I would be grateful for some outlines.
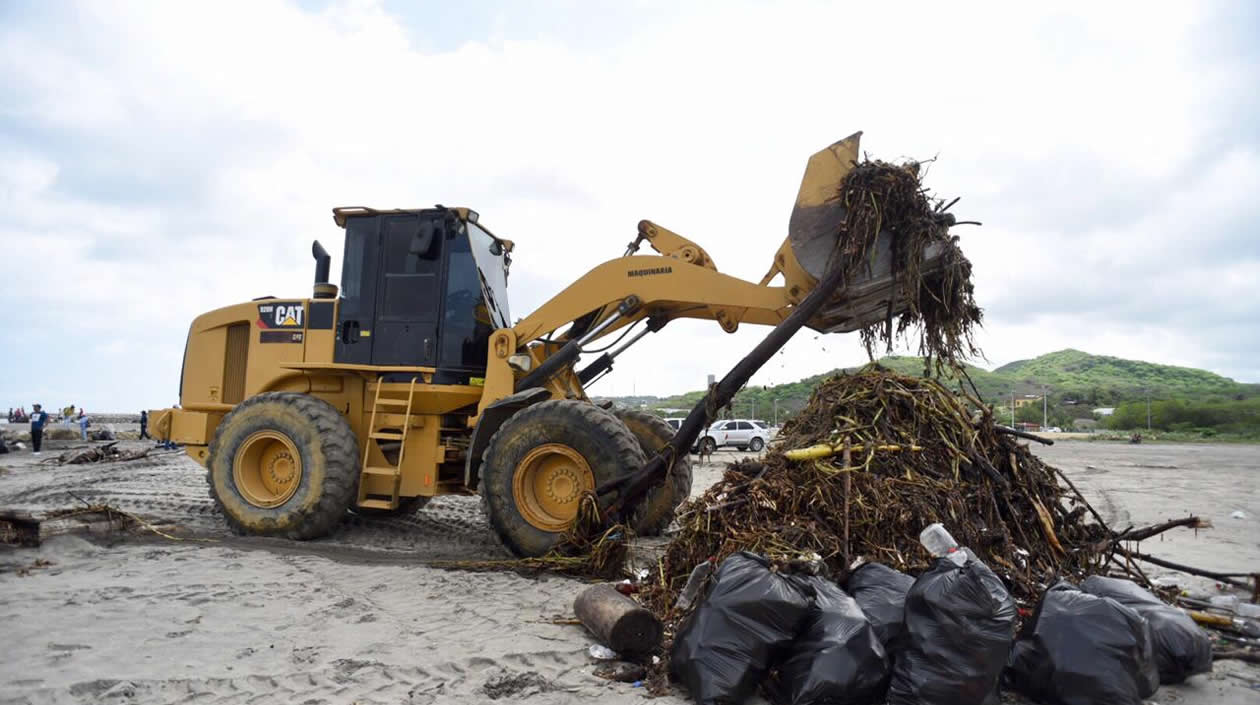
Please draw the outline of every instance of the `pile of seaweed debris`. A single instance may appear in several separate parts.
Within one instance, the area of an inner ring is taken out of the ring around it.
[[[839,196],[844,205],[844,220],[839,224],[837,249],[833,255],[852,277],[871,265],[876,241],[882,231],[890,235],[893,274],[908,306],[894,323],[892,315],[861,330],[860,335],[868,354],[873,360],[876,344],[882,342],[889,351],[894,340],[914,331],[918,332],[918,350],[929,366],[934,362],[938,371],[958,366],[961,360],[979,355],[973,340],[973,330],[982,323],[982,312],[974,298],[970,264],[958,245],[958,238],[949,234],[949,227],[958,223],[946,212],[958,199],[946,203],[932,197],[921,181],[921,164],[913,161],[899,164],[869,159],[856,163],[843,181]],[[920,271],[929,248],[943,248],[944,253],[930,272]]]
[[[817,553],[840,581],[859,556],[915,575],[927,567],[930,558],[917,541],[925,526],[938,521],[1005,580],[1017,598],[1034,600],[1054,576],[1076,579],[1103,571],[1112,554],[1113,536],[1078,494],[1060,483],[1058,471],[1040,461],[1025,445],[996,426],[990,410],[973,397],[951,391],[934,379],[905,376],[871,364],[857,373],[837,375],[817,387],[808,405],[787,424],[764,459],[735,464],[703,495],[680,509],[680,529],[665,552],[656,581],[644,597],[658,614],[666,614],[695,565],[745,550],[789,560]]]

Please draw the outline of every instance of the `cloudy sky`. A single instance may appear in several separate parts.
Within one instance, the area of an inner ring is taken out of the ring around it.
[[[963,197],[953,211],[985,226],[960,230],[987,321],[979,341],[991,366],[1064,348],[1206,368],[1243,381],[1260,381],[1260,197],[1260,68],[1256,3],[996,3],[989,5],[809,2],[406,2],[253,0],[239,3],[0,2],[0,330],[4,331],[0,406],[79,403],[91,410],[125,410],[174,404],[186,327],[197,313],[266,294],[307,296],[311,279],[310,240],[321,239],[339,267],[342,234],[329,216],[332,206],[421,207],[437,203],[473,206],[494,231],[517,242],[511,285],[511,313],[523,317],[590,267],[620,254],[640,218],[650,218],[703,244],[725,273],[757,280],[782,239],[807,155],[860,128],[866,153],[883,158],[936,157],[928,181],[942,195]],[[750,325],[729,337],[712,322],[678,322],[637,346],[593,392],[669,394],[702,386],[706,373],[723,373],[766,332]],[[854,336],[818,336],[806,331],[754,379],[755,384],[783,382],[865,360]]]

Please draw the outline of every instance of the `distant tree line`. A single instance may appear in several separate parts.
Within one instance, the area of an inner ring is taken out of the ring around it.
[[[1176,399],[1172,400],[1153,400],[1150,404],[1150,428],[1165,431],[1181,431],[1198,432],[1203,435],[1226,434],[1260,437],[1260,396],[1240,400],[1236,399],[1197,401]],[[1118,430],[1143,429],[1147,427],[1147,405],[1145,401],[1133,401],[1119,405],[1113,414],[1104,420],[1105,428]]]

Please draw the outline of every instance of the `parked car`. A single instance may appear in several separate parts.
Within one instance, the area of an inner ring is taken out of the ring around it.
[[[775,433],[766,422],[758,420],[735,419],[715,422],[696,442],[693,452],[698,452],[703,448],[707,454],[721,447],[734,447],[741,451],[761,452],[769,441],[773,439]]]

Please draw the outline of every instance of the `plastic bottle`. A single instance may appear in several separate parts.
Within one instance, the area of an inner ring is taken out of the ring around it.
[[[603,661],[620,659],[619,654],[611,649],[601,644],[592,644],[588,650],[589,655],[594,659]]]
[[[962,566],[967,560],[966,552],[960,551],[957,543],[941,523],[932,523],[921,532],[919,539],[921,543],[934,558],[947,557],[958,566]]]
[[[1209,597],[1209,604],[1213,607],[1227,610],[1234,613],[1240,603],[1239,597],[1235,595],[1218,595]]]

